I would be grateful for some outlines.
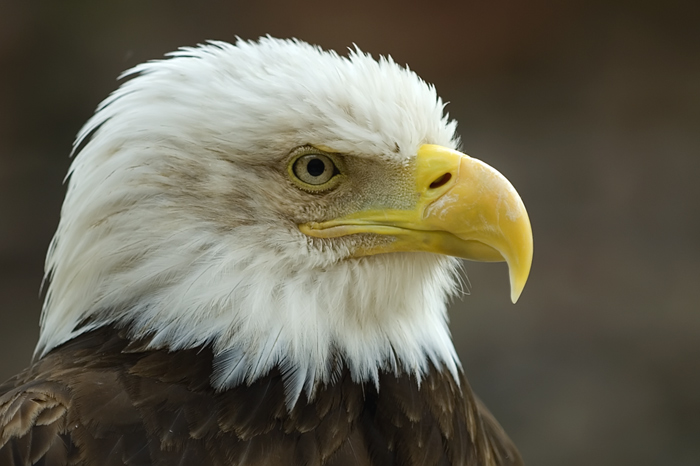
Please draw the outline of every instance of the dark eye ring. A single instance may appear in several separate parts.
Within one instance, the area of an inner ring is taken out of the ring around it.
[[[293,174],[302,182],[314,186],[319,186],[328,182],[339,173],[339,171],[331,158],[322,154],[317,154],[313,153],[300,156],[294,161],[292,167]]]

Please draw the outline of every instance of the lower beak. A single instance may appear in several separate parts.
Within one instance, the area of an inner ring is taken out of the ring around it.
[[[307,223],[299,226],[300,230],[309,236],[329,238],[361,233],[369,233],[394,237],[395,241],[355,251],[356,256],[402,251],[425,251],[480,261],[506,261],[509,266],[512,302],[516,302],[522,292],[529,274],[533,252],[533,242],[530,222],[522,200],[508,180],[489,165],[456,151],[439,146],[425,144],[418,150],[415,163],[415,187],[418,199],[413,210],[390,210],[368,209],[322,223]]]

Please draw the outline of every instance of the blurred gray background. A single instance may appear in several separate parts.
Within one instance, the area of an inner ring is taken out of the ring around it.
[[[473,1],[246,1],[71,1],[53,2],[0,0],[0,380],[28,365],[38,332],[43,257],[58,220],[72,138],[99,102],[118,86],[116,78],[122,70],[180,47],[212,39],[255,38],[263,34],[299,38],[342,52],[354,42],[373,54],[389,54],[435,84],[458,122],[464,151],[498,168],[515,184],[529,209],[535,237],[535,256],[530,280],[517,306],[510,305],[506,266],[466,263],[472,293],[451,305],[452,330],[470,382],[518,444],[528,465],[700,465],[700,101],[700,2],[505,0]]]

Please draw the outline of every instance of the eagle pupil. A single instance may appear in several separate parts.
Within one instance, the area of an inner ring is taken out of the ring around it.
[[[325,164],[320,158],[316,158],[309,161],[307,165],[307,172],[312,176],[317,177],[323,174],[325,170]]]

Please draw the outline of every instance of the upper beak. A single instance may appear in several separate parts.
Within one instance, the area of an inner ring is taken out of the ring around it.
[[[298,226],[303,233],[317,237],[334,237],[360,233],[370,233],[393,236],[396,241],[356,251],[357,256],[399,251],[425,251],[481,261],[506,261],[509,267],[512,302],[517,301],[526,283],[532,262],[533,242],[529,218],[522,200],[508,180],[496,170],[479,160],[441,146],[427,144],[421,146],[416,156],[414,177],[417,201],[412,210],[384,209],[369,209],[321,223],[308,223]]]

